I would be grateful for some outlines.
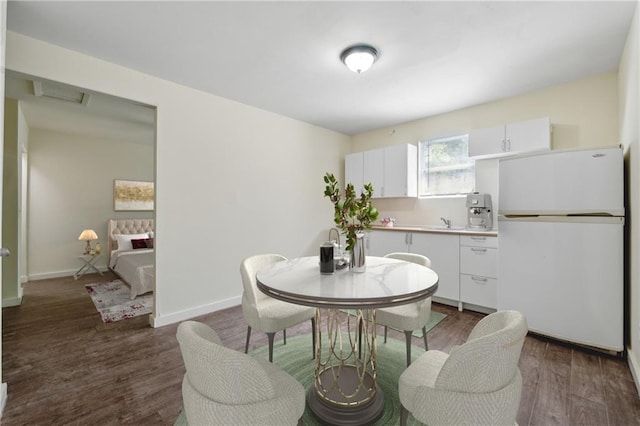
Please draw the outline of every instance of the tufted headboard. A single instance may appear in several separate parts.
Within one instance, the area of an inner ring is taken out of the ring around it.
[[[108,222],[107,231],[108,235],[107,240],[107,247],[108,265],[110,261],[111,252],[117,248],[117,243],[114,235],[119,234],[135,234],[147,232],[154,232],[154,219],[110,219]]]

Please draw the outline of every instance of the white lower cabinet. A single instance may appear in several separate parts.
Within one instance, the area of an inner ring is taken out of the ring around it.
[[[460,236],[460,302],[466,303],[488,308],[493,309],[497,309],[497,268],[498,264],[497,253],[498,248],[497,243],[497,238],[492,236]]]
[[[372,230],[369,234],[366,247],[366,254],[372,256],[383,256],[392,252],[407,252],[425,255],[432,261],[432,268],[439,276],[438,289],[434,295],[434,301],[456,306],[461,310],[466,304],[495,311],[497,307],[497,293],[498,239],[494,236],[470,235],[461,235],[453,233],[439,233]]]
[[[410,252],[421,254],[426,256],[430,259],[432,264],[431,268],[438,274],[439,279],[438,288],[434,296],[436,300],[447,303],[447,301],[457,304],[460,297],[459,276],[460,264],[458,255],[459,241],[459,234],[429,233],[411,233],[412,241]]]
[[[439,278],[438,289],[434,296],[436,300],[450,304],[458,305],[460,295],[459,278],[460,274],[459,251],[459,235],[455,234],[391,231],[380,231],[372,230],[369,234],[367,254],[373,256],[383,256],[392,252],[408,252],[420,254],[428,257],[432,263],[432,269],[437,273]]]
[[[366,248],[366,255],[382,257],[389,253],[396,252],[409,252],[409,237],[410,233],[397,231],[379,231],[373,230],[369,232],[369,237]]]

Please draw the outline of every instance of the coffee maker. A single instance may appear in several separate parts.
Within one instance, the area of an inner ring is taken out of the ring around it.
[[[471,193],[473,194],[467,194],[466,204],[468,215],[466,228],[470,230],[490,231],[493,227],[493,220],[491,194]]]

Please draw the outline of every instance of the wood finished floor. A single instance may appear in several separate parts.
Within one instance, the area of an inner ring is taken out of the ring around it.
[[[72,277],[38,281],[25,284],[23,306],[3,309],[2,378],[8,385],[8,398],[2,420],[2,425],[172,425],[182,408],[181,385],[184,368],[175,335],[177,324],[155,329],[150,327],[146,316],[104,325],[85,290],[84,284],[116,278],[110,275],[103,277],[93,274],[74,281]],[[640,400],[625,359],[592,353],[528,335],[521,355],[520,366],[524,381],[523,393],[517,420],[520,425],[640,425]],[[428,335],[430,348],[447,351],[454,345],[461,344],[482,315],[467,311],[461,312],[444,305],[434,304],[432,309],[449,315]],[[227,347],[243,351],[246,328],[239,306],[196,318],[215,329]],[[288,330],[289,336],[310,332],[310,322]],[[263,333],[253,332],[252,348],[267,344]],[[390,336],[403,339],[402,334],[390,332]],[[420,346],[422,341],[416,337],[414,344]],[[280,334],[276,344],[282,344]]]

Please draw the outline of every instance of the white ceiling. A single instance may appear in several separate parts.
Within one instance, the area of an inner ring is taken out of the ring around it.
[[[344,1],[222,2],[218,1],[174,2],[164,1],[106,2],[8,1],[7,29],[181,84],[350,135],[474,105],[617,69],[637,1],[589,1],[507,1],[391,2]],[[369,43],[379,50],[380,58],[369,71],[360,75],[351,72],[338,60],[342,49],[356,43]]]

